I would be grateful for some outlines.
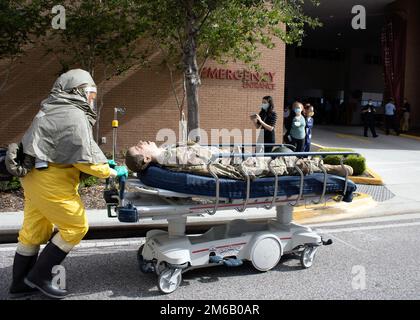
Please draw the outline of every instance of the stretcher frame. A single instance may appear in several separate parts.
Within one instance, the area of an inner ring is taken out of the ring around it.
[[[320,246],[333,244],[331,240],[325,240],[310,228],[293,223],[293,207],[298,205],[303,199],[304,174],[297,165],[297,161],[303,157],[342,155],[340,163],[346,173],[344,189],[342,195],[346,194],[348,186],[348,173],[344,166],[344,156],[359,155],[354,152],[267,153],[252,152],[248,153],[231,152],[215,155],[206,166],[216,182],[215,197],[179,193],[159,188],[148,187],[137,179],[128,180],[128,185],[137,191],[125,193],[125,184],[123,184],[115,203],[108,204],[108,216],[120,218],[121,212],[135,213],[135,222],[143,218],[164,219],[168,220],[168,232],[160,230],[152,230],[147,233],[145,244],[140,247],[137,254],[140,270],[145,273],[155,273],[158,277],[158,289],[165,294],[173,292],[179,287],[182,280],[182,274],[192,269],[223,265],[230,267],[238,266],[249,260],[258,271],[268,271],[276,266],[284,254],[298,255],[303,268],[308,268],[312,266],[316,252]],[[242,166],[242,172],[246,179],[246,199],[229,199],[220,197],[220,179],[211,167],[216,159],[228,157],[245,159],[258,156],[278,157],[297,156],[294,166],[300,176],[299,194],[295,198],[277,195],[279,177],[270,161],[269,168],[274,177],[274,191],[272,197],[250,198],[250,177]],[[214,215],[218,211],[232,209],[242,212],[250,208],[261,208],[268,209],[276,208],[276,218],[265,223],[255,224],[235,219],[226,224],[210,228],[206,233],[198,236],[186,235],[187,216],[207,214]],[[305,197],[315,203],[321,203],[326,197],[327,173],[325,167],[321,166],[324,177],[322,194],[306,194]],[[236,227],[236,233],[229,232]],[[116,214],[111,213],[114,206]],[[258,147],[259,144],[248,145]]]
[[[215,193],[215,197],[189,194],[175,192],[168,190],[146,186],[138,179],[129,179],[126,184],[137,192],[125,192],[124,190],[115,196],[116,201],[113,203],[107,203],[108,216],[112,218],[118,217],[118,213],[113,215],[112,209],[125,208],[127,202],[133,204],[137,211],[140,219],[145,218],[164,219],[168,217],[172,218],[181,215],[199,215],[203,214],[214,215],[217,211],[234,209],[239,212],[243,212],[250,208],[264,208],[269,210],[278,205],[283,205],[288,204],[294,207],[304,200],[303,191],[305,175],[297,165],[298,160],[304,157],[309,157],[335,155],[343,156],[339,162],[346,174],[343,195],[346,194],[348,187],[348,173],[344,166],[344,156],[355,155],[360,155],[355,152],[319,152],[299,153],[295,152],[291,153],[260,153],[256,152],[244,153],[233,152],[231,153],[221,153],[213,156],[207,165],[208,171],[215,180],[216,184]],[[272,165],[273,161],[270,161],[269,166],[270,170],[274,177],[274,189],[273,196],[269,197],[250,198],[250,189],[251,179],[243,166],[241,170],[246,179],[246,197],[242,200],[224,198],[220,197],[220,179],[214,171],[212,167],[216,159],[229,157],[234,159],[254,157],[288,157],[290,156],[296,157],[294,167],[300,176],[299,194],[295,197],[278,196],[279,175]],[[324,166],[319,166],[324,175],[322,195],[310,194],[306,194],[304,198],[311,199],[312,204],[318,204],[327,200],[326,191],[327,179],[328,175]],[[219,147],[257,147],[264,144],[220,144]],[[265,144],[267,146],[285,146],[290,147],[289,145],[281,144]],[[208,201],[203,205],[201,200]],[[209,204],[213,201],[213,205]]]

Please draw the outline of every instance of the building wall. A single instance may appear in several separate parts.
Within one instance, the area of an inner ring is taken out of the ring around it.
[[[420,1],[416,0],[398,0],[391,4],[388,9],[397,12],[407,19],[407,36],[406,57],[405,80],[405,96],[409,101],[412,107],[411,118],[411,126],[413,127],[420,128],[420,97],[418,76],[420,72],[420,39],[419,35],[420,29]]]
[[[411,126],[419,128],[420,126],[420,97],[419,84],[420,62],[420,38],[419,34],[420,30],[420,1],[416,0],[408,1],[408,15],[407,38],[405,81],[405,95],[411,104],[412,106],[412,115]]]
[[[102,144],[103,150],[108,151],[112,150],[112,134],[111,121],[113,117],[113,108],[117,106],[126,106],[126,114],[120,118],[120,126],[118,132],[118,150],[122,150],[142,140],[155,141],[158,131],[164,127],[178,132],[179,113],[171,85],[169,73],[166,68],[157,64],[147,69],[134,70],[108,81],[95,80],[104,94],[104,106],[101,112],[100,127],[100,137],[106,137],[106,144]],[[205,78],[199,92],[201,127],[208,132],[212,129],[253,129],[255,139],[255,129],[249,119],[249,115],[259,111],[262,96],[272,95],[278,111],[282,115],[284,92],[285,46],[279,41],[274,49],[262,49],[260,64],[264,71],[275,73],[274,90],[243,88],[243,82],[237,81]],[[42,48],[33,48],[13,67],[10,78],[0,96],[0,114],[2,126],[0,133],[0,146],[19,141],[38,110],[41,101],[46,98],[55,80],[59,74],[60,66],[53,56],[45,56]],[[230,63],[224,66],[219,66],[211,62],[206,65],[213,68],[219,67],[225,69],[240,70],[245,66],[237,63]],[[279,143],[282,135],[282,117],[280,116],[276,131]],[[181,76],[176,76],[176,90],[180,94],[182,90]],[[0,78],[5,76],[5,61],[0,61]]]

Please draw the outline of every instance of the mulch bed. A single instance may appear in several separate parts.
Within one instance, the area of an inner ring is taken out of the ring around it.
[[[81,188],[79,192],[86,209],[105,209],[106,205],[105,201],[103,197],[104,185],[94,185],[96,186]],[[0,192],[0,212],[8,212],[23,211],[24,206],[24,202],[23,189],[15,190],[14,191]]]

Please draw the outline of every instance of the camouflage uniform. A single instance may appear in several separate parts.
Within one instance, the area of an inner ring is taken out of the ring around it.
[[[211,170],[220,177],[235,179],[243,179],[248,175],[252,179],[259,177],[269,176],[273,175],[270,169],[270,162],[273,161],[272,166],[275,171],[279,176],[286,175],[300,175],[299,171],[295,167],[295,163],[305,175],[322,172],[320,165],[322,165],[322,160],[318,158],[312,159],[299,159],[293,156],[286,157],[278,157],[274,159],[270,157],[249,157],[241,163],[238,159],[226,158],[220,158],[215,160],[211,166]],[[200,175],[211,175],[207,166],[213,156],[222,153],[230,153],[230,149],[220,149],[216,147],[202,146],[195,144],[191,144],[183,146],[167,146],[157,160],[159,164],[174,171],[178,171],[189,172]],[[328,165],[324,166],[328,169]]]

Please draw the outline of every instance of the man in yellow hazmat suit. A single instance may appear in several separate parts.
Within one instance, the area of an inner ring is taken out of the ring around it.
[[[80,242],[88,231],[88,223],[84,207],[78,193],[79,180],[82,172],[99,178],[120,177],[128,174],[125,167],[110,167],[106,158],[93,139],[92,128],[96,120],[96,86],[90,74],[83,70],[77,69],[68,71],[57,79],[48,98],[41,103],[41,108],[22,140],[23,153],[28,157],[32,157],[34,166],[21,180],[25,197],[24,220],[19,234],[17,250],[15,255],[13,269],[13,280],[10,290],[11,294],[25,294],[38,290],[50,297],[59,299],[65,297],[68,292],[52,284],[52,270],[55,265],[59,265],[74,246]],[[38,258],[40,244],[47,244]],[[16,159],[8,158],[5,165],[13,163]],[[51,239],[54,226],[59,230]]]

